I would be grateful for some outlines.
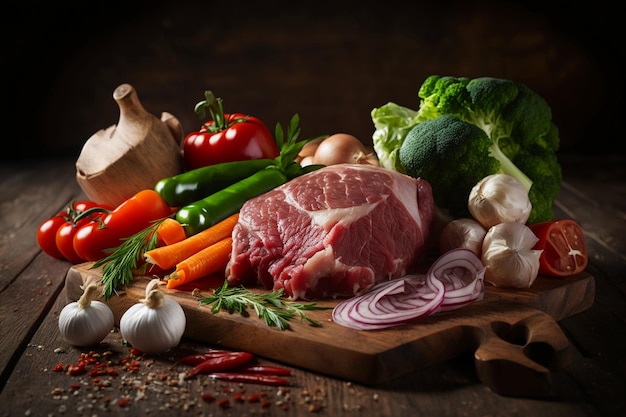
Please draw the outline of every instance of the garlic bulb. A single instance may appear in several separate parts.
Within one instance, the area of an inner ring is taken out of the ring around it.
[[[170,297],[165,295],[158,289],[160,279],[152,279],[146,287],[146,297],[128,309],[122,316],[120,320],[120,331],[123,338],[135,348],[144,353],[163,353],[178,345],[183,335],[186,325],[186,319],[185,314],[180,304]]]
[[[528,191],[520,181],[513,177],[505,174],[493,174],[484,178],[475,185],[469,193],[468,208],[472,216],[487,229],[499,223],[513,221],[525,224],[529,217],[532,210],[532,205],[529,198]]]
[[[114,317],[113,313],[107,304],[96,300],[101,293],[94,279],[88,277],[83,288],[83,293],[78,301],[67,304],[60,312],[58,322],[60,332],[66,341],[73,345],[83,347],[96,345],[104,339],[114,326]]]
[[[443,253],[456,248],[465,248],[470,250],[479,257],[481,256],[483,240],[486,233],[486,229],[474,219],[466,218],[459,218],[451,221],[444,227],[440,235],[439,242],[439,250]]]
[[[481,259],[486,268],[484,280],[497,287],[512,288],[527,288],[531,286],[537,277],[540,264],[539,259],[543,250],[532,250],[538,239],[528,226],[518,222],[504,222],[490,228],[487,232],[483,242]]]

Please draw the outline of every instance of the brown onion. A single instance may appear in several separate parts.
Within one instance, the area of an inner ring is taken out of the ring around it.
[[[316,151],[319,145],[326,137],[321,137],[310,140],[302,147],[296,158],[296,162],[297,162],[304,166],[305,165],[304,161],[307,161],[306,165],[311,164]]]
[[[345,163],[354,164],[365,164],[378,165],[378,161],[373,152],[369,152],[363,143],[355,136],[343,133],[338,133],[330,136],[322,141],[317,147],[314,157],[313,164],[330,165]]]

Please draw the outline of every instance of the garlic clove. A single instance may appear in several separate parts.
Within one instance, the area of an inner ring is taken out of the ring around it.
[[[472,216],[487,229],[500,223],[512,221],[526,224],[532,210],[532,205],[529,198],[528,191],[520,181],[510,175],[502,174],[493,174],[484,178],[475,185],[470,192],[468,202],[468,208]]]
[[[476,220],[468,218],[459,218],[451,221],[443,228],[439,238],[439,250],[443,253],[456,248],[465,248],[470,250],[479,257],[481,257],[483,240],[487,230],[479,223]]]
[[[95,299],[99,297],[100,293],[95,282],[91,282],[85,286],[83,294],[78,301],[67,304],[60,312],[58,321],[59,331],[65,340],[75,346],[84,347],[96,345],[104,339],[114,326],[114,317],[113,313],[107,304]]]
[[[186,327],[186,318],[183,308],[172,298],[159,291],[160,279],[153,279],[146,287],[146,297],[128,309],[122,316],[120,320],[120,331],[123,338],[135,348],[142,352],[150,354],[166,352],[179,344]]]
[[[484,280],[497,287],[512,288],[529,288],[538,276],[539,262],[542,250],[533,250],[534,246],[538,240],[529,227],[518,222],[504,222],[490,228],[487,232],[483,241],[482,254],[481,259],[486,268]]]

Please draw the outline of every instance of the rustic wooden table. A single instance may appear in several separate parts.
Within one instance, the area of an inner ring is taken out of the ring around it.
[[[539,416],[625,416],[626,368],[625,354],[626,342],[626,159],[622,154],[606,157],[561,157],[565,179],[556,206],[557,216],[574,218],[585,230],[591,260],[587,270],[594,278],[596,286],[595,302],[590,308],[558,323],[574,347],[574,361],[553,374],[555,396],[541,399],[502,396],[491,391],[477,379],[471,352],[445,363],[414,372],[379,386],[368,386],[293,368],[292,384],[288,389],[214,382],[202,379],[182,380],[173,364],[174,359],[189,351],[200,351],[208,347],[187,339],[165,356],[128,358],[129,348],[123,345],[119,331],[114,331],[92,352],[74,348],[63,340],[58,331],[58,313],[67,301],[64,288],[66,274],[71,264],[51,258],[39,250],[35,237],[38,224],[74,199],[84,198],[76,182],[73,160],[1,161],[0,167],[0,416],[194,415],[211,416],[261,415],[266,416],[299,416],[315,414],[331,416]],[[111,362],[109,367],[117,374],[97,376],[83,374],[74,376],[54,371],[55,365],[77,363],[81,355]]]

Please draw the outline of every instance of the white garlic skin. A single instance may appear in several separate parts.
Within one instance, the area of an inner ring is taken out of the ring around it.
[[[532,205],[528,195],[528,191],[520,181],[510,175],[504,174],[493,174],[484,178],[475,185],[470,192],[468,202],[468,208],[472,216],[487,229],[500,223],[512,221],[525,224],[530,216],[532,209]]]
[[[443,228],[439,238],[439,250],[443,253],[456,248],[467,248],[479,257],[481,257],[483,240],[487,230],[479,223],[476,220],[468,218],[459,218],[451,221]]]
[[[540,264],[540,256],[543,251],[533,249],[538,239],[529,227],[518,222],[505,222],[494,226],[489,229],[483,241],[482,254],[481,259],[486,268],[484,280],[497,287],[510,288],[529,288],[537,278]]]
[[[123,314],[120,320],[120,331],[123,338],[135,348],[144,353],[153,354],[166,352],[179,344],[186,327],[186,318],[183,310],[179,303],[167,296],[163,296],[163,302],[159,307],[153,308],[141,302],[133,305]]]
[[[102,302],[98,301],[91,301],[86,307],[82,307],[78,302],[72,302],[66,305],[60,312],[58,321],[60,333],[66,341],[75,346],[84,347],[97,345],[105,338],[114,326],[114,316],[109,306]]]

